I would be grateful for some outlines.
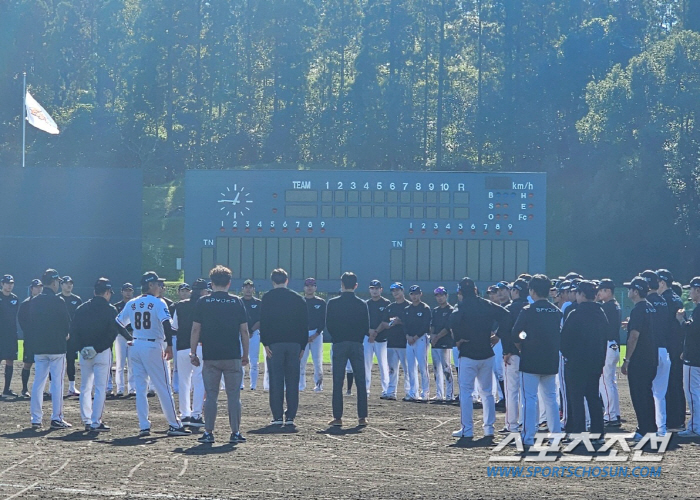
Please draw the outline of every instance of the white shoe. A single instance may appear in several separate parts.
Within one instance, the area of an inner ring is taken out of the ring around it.
[[[458,438],[472,438],[473,436],[465,433],[464,429],[459,429],[461,430],[454,431],[452,434],[453,437]]]
[[[695,438],[700,437],[700,435],[696,433],[691,429],[686,429],[686,430],[679,432],[676,434],[678,437],[685,438]]]

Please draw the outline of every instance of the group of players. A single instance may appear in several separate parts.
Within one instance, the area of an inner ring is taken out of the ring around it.
[[[409,286],[407,298],[403,284],[396,282],[389,287],[393,302],[384,297],[382,282],[373,279],[369,284],[369,328],[364,337],[365,391],[369,394],[375,356],[381,382],[381,399],[397,400],[400,374],[403,370],[404,401],[460,402],[461,426],[452,436],[473,438],[473,409],[483,408],[483,435],[493,436],[496,408],[505,409],[504,433],[521,432],[524,445],[533,445],[536,430],[547,427],[550,432],[590,432],[598,434],[621,425],[617,377],[620,354],[621,315],[612,280],[588,281],[575,272],[553,281],[543,275],[522,275],[512,283],[500,282],[490,287],[482,299],[472,279],[464,278],[457,286],[457,304],[451,306],[447,289],[441,285],[433,291],[437,306],[431,309],[422,299],[424,294],[419,285]],[[134,287],[129,282],[121,286],[121,300],[111,307],[112,285],[104,278],[95,283],[95,297],[81,307],[82,299],[72,293],[73,280],[50,269],[30,284],[30,296],[21,303],[13,292],[14,280],[10,274],[0,277],[0,358],[5,360],[4,397],[17,397],[10,387],[17,353],[17,323],[24,332],[24,360],[21,396],[29,397],[28,381],[31,365],[36,364],[31,397],[32,426],[42,426],[42,403],[47,378],[51,378],[52,428],[71,427],[63,418],[63,376],[68,371],[70,395],[81,395],[81,416],[87,431],[109,431],[102,419],[105,400],[115,387],[117,396],[135,395],[142,437],[150,433],[147,396],[157,393],[169,425],[168,435],[187,435],[190,428],[204,427],[203,408],[206,397],[201,367],[191,359],[202,358],[201,345],[190,345],[194,308],[199,298],[212,293],[211,284],[202,279],[178,286],[179,303],[163,298],[163,280],[151,272],[141,277],[143,295],[134,298]],[[638,424],[634,440],[650,433],[678,432],[681,437],[700,436],[700,421],[693,405],[700,395],[700,321],[685,317],[681,288],[668,270],[645,271],[625,285],[634,306],[626,325],[629,337],[622,372],[628,375],[631,397]],[[323,391],[323,342],[334,342],[326,329],[326,302],[316,295],[316,279],[306,278],[303,292],[308,314],[308,342],[300,358],[299,392],[306,389],[306,366],[310,355],[313,361],[314,391]],[[256,390],[259,374],[261,300],[257,298],[253,280],[244,281],[240,299],[246,314],[247,347],[250,353],[249,388]],[[75,360],[81,350],[82,390],[75,388]],[[700,301],[700,277],[690,281],[690,300]],[[435,390],[431,398],[428,356],[431,350]],[[90,330],[102,320],[106,336],[98,339]],[[135,327],[140,332],[155,330],[159,338],[133,334]],[[453,361],[458,375],[459,397],[454,393]],[[267,361],[264,364],[263,389],[269,389]],[[115,378],[111,378],[112,346],[116,354]],[[179,418],[175,409],[172,391],[179,394]],[[686,428],[686,400],[690,409],[690,421]],[[55,341],[70,330],[63,343]],[[175,361],[172,375],[169,360]]]

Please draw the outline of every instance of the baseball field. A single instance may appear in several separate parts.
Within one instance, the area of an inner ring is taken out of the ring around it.
[[[563,462],[570,458],[588,459],[592,454],[581,450],[555,455],[556,462],[491,463],[488,458],[495,455],[518,457],[515,448],[494,454],[495,441],[481,438],[481,410],[475,410],[475,440],[459,443],[450,433],[459,427],[459,407],[453,404],[415,403],[379,400],[379,383],[375,374],[369,405],[369,427],[356,427],[355,388],[352,397],[345,397],[344,428],[328,428],[331,417],[330,366],[325,366],[325,392],[302,392],[296,429],[267,427],[270,419],[267,392],[245,390],[242,395],[243,410],[242,431],[249,442],[235,446],[228,444],[225,393],[221,393],[216,431],[217,443],[200,445],[194,436],[170,438],[165,435],[167,425],[156,398],[149,398],[153,434],[147,438],[136,438],[138,428],[134,399],[108,400],[103,418],[113,431],[97,435],[84,433],[80,424],[78,398],[65,399],[65,419],[75,425],[68,431],[34,430],[29,429],[29,401],[20,399],[0,401],[0,498],[132,498],[137,499],[284,498],[580,498],[632,497],[659,498],[696,496],[694,464],[700,463],[699,443],[672,438],[665,453],[659,462],[636,462],[616,444],[624,462]],[[571,475],[596,474],[594,467],[626,468],[628,477],[524,477],[539,467],[540,471],[571,468]],[[635,424],[625,377],[620,378],[620,390],[623,426],[619,433],[633,431]],[[522,467],[522,477],[499,477],[503,473],[516,474],[519,469],[492,469],[497,466]],[[503,427],[504,413],[497,412],[496,430]],[[655,477],[632,477],[633,473],[649,475],[651,466]],[[51,402],[44,402],[46,424]]]

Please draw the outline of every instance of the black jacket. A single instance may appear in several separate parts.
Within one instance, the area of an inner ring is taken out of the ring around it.
[[[65,302],[48,287],[45,287],[42,293],[31,299],[26,305],[26,317],[22,318],[25,324],[20,323],[26,340],[28,340],[32,351],[35,355],[50,354],[65,354],[67,350],[67,338],[69,334],[70,318]]]
[[[647,296],[646,300],[651,304],[651,322],[653,334],[657,348],[668,348],[671,324],[670,322],[672,318],[669,313],[668,305],[665,299],[656,292],[650,292]]]
[[[567,317],[564,323],[561,334],[561,352],[566,360],[566,370],[572,370],[578,373],[602,373],[606,357],[608,324],[607,317],[598,303],[594,302],[581,302]]]
[[[19,306],[19,300],[17,296],[11,293],[7,296],[0,292],[0,334],[4,337],[17,339],[17,317]]]
[[[466,296],[454,309],[449,320],[449,325],[452,330],[455,342],[466,340],[459,345],[459,356],[477,360],[487,359],[495,355],[490,343],[490,339],[494,323],[499,324],[499,336],[510,327],[510,318],[506,309],[483,298],[475,296]]]
[[[672,289],[668,289],[661,295],[666,301],[668,306],[670,323],[669,329],[668,348],[669,353],[673,362],[680,362],[679,357],[683,350],[684,335],[682,327],[675,317],[678,310],[685,308],[682,300]]]
[[[177,328],[176,332],[177,338],[176,347],[178,351],[186,349],[190,349],[190,342],[195,304],[199,297],[197,295],[194,299],[190,298],[177,302],[173,307],[173,316],[177,315]]]
[[[700,307],[696,306],[692,312],[690,320],[683,323],[682,328],[685,335],[685,340],[683,354],[683,363],[690,366],[700,367]]]
[[[520,351],[516,348],[515,343],[520,340],[516,338],[515,339],[512,333],[512,329],[508,329],[508,331],[500,331],[499,335],[501,339],[504,356],[505,354],[519,355]],[[506,308],[509,312],[511,325],[514,325],[522,309],[530,303],[524,298],[513,301],[506,306]]]
[[[521,344],[520,359],[520,372],[543,375],[553,375],[558,373],[559,363],[559,353],[561,337],[561,328],[562,312],[554,305],[542,299],[524,307],[518,317],[512,331],[513,338],[518,340]],[[521,331],[526,333],[526,339],[520,339]]]
[[[421,302],[417,305],[413,305],[411,302],[404,310],[404,316],[402,319],[404,325],[405,336],[413,336],[422,337],[422,336],[430,333],[430,329],[432,316],[432,312],[430,308],[427,304]]]
[[[285,287],[274,288],[263,295],[261,305],[260,328],[260,339],[264,346],[269,346],[276,343],[299,343],[301,350],[304,350],[308,341],[308,316],[306,302],[299,294]]]
[[[332,338],[334,343],[349,341],[362,343],[366,334],[369,329],[369,314],[367,304],[362,300],[356,296],[354,292],[342,292],[341,295],[330,300],[327,304],[325,321],[326,327]]]
[[[99,353],[111,348],[117,335],[121,334],[131,341],[131,337],[115,320],[117,309],[106,301],[103,297],[97,296],[83,303],[76,309],[70,329],[71,338],[76,349],[79,350],[90,345]]]
[[[606,316],[608,323],[606,338],[609,341],[614,341],[619,344],[620,340],[621,312],[620,307],[616,300],[612,298],[612,300],[602,303],[601,307]]]

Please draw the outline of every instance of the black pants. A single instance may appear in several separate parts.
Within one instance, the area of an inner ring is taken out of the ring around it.
[[[75,363],[77,356],[77,352],[68,352],[66,355],[67,361],[66,370],[69,382],[74,382],[75,378],[76,370]]]
[[[269,402],[274,420],[282,420],[284,409],[285,391],[287,407],[285,415],[285,420],[294,420],[297,414],[299,397],[300,364],[301,346],[297,343],[277,343],[269,345],[272,355],[267,361],[269,372]]]
[[[587,403],[590,417],[590,432],[603,435],[604,430],[603,405],[599,393],[599,385],[600,373],[572,369],[567,365],[565,372],[567,399],[570,411],[567,417],[566,429],[568,433],[586,432],[585,404]]]
[[[685,413],[686,405],[685,395],[683,387],[683,363],[680,359],[679,355],[671,355],[671,364],[668,387],[666,395],[667,428],[680,428],[684,426],[686,417]]]
[[[657,366],[645,366],[638,364],[630,363],[628,371],[628,380],[631,399],[638,423],[637,432],[643,435],[657,432],[657,428],[655,420],[655,407],[652,389],[652,384],[657,372]]]
[[[358,418],[366,418],[368,414],[367,393],[365,380],[364,347],[361,342],[356,342],[346,341],[333,344],[332,364],[333,372],[333,384],[332,401],[333,415],[334,419],[338,419],[342,418],[343,412],[343,386],[347,362],[350,362],[354,375],[357,388],[357,404]]]

